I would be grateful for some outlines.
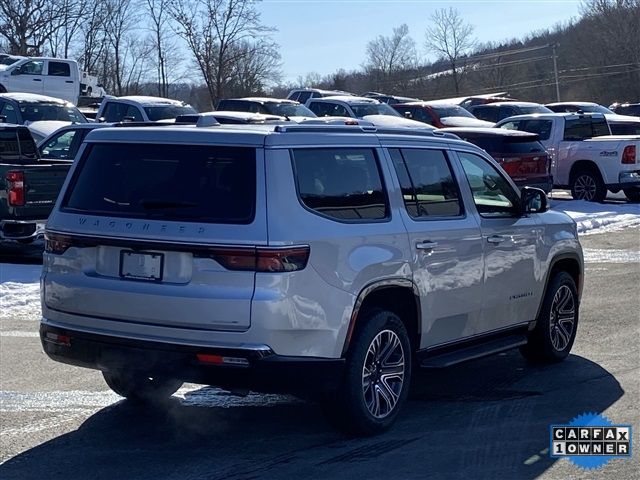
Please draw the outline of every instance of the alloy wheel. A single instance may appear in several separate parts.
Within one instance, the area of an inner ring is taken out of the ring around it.
[[[379,419],[384,418],[393,411],[399,399],[402,390],[405,374],[405,353],[398,335],[390,330],[383,330],[376,335],[368,349],[363,367],[362,378],[362,385],[365,403],[370,414]]]
[[[566,285],[562,285],[555,293],[552,304],[550,314],[550,336],[553,347],[558,351],[564,350],[570,343],[574,332],[576,315],[576,307],[574,295],[570,288]]]
[[[578,199],[590,201],[594,199],[596,194],[597,188],[596,182],[594,178],[590,175],[586,174],[582,174],[576,178],[574,185],[574,191]]]

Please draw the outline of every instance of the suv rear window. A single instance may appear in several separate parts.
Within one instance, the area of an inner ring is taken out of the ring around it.
[[[527,154],[534,153],[544,153],[545,149],[540,142],[533,140],[515,137],[505,137],[493,136],[491,137],[471,137],[467,138],[468,141],[491,153]]]
[[[388,201],[383,187],[379,168],[374,152],[370,149],[346,149],[297,149],[292,152],[299,197],[304,206],[320,214],[342,221],[379,220],[388,217]]]
[[[62,210],[90,214],[172,221],[201,222],[233,224],[248,224],[253,221],[256,201],[256,154],[253,148],[157,144],[94,144],[87,148],[75,172],[62,204]]]

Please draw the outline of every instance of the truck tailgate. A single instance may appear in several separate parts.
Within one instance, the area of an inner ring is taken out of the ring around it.
[[[71,166],[71,162],[63,164],[59,163],[55,164],[48,163],[24,165],[15,165],[5,164],[1,165],[3,187],[0,193],[0,198],[7,208],[3,215],[3,219],[47,219],[53,207]],[[5,179],[6,174],[11,171],[18,171],[24,174],[25,206],[9,206],[7,202],[7,187]]]

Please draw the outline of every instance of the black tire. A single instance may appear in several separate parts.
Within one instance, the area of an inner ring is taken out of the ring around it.
[[[566,272],[557,272],[550,280],[543,302],[541,310],[534,329],[530,332],[527,344],[520,348],[521,353],[526,359],[535,363],[555,363],[564,360],[569,354],[574,343],[577,330],[579,315],[579,306],[577,290],[574,279]]]
[[[333,424],[355,435],[373,435],[387,430],[393,423],[407,397],[411,378],[411,365],[412,355],[410,342],[405,326],[397,315],[389,311],[375,310],[361,318],[362,327],[355,332],[346,360],[345,373],[342,385],[334,398],[325,405]],[[380,350],[377,351],[373,341],[379,339]],[[372,368],[366,370],[371,374],[365,374],[365,363]],[[390,346],[390,350],[384,350],[385,341]],[[387,351],[388,355],[379,355]]]
[[[571,180],[571,191],[573,199],[578,200],[585,200],[593,202],[603,202],[606,197],[607,191],[606,187],[598,170],[594,168],[582,168],[573,173]]]
[[[623,191],[629,202],[636,203],[640,202],[640,188],[630,188],[628,189],[624,189]]]
[[[103,371],[103,377],[108,386],[117,394],[137,403],[158,403],[168,399],[180,388],[183,382],[179,380],[174,379],[151,377],[136,373]]]

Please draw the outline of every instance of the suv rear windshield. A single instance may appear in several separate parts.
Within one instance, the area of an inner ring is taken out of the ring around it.
[[[157,144],[105,144],[90,145],[81,159],[62,204],[63,211],[133,218],[146,218],[156,220],[237,224],[248,224],[253,221],[256,201],[256,154],[253,148]]]
[[[537,154],[544,153],[545,149],[539,141],[533,140],[527,138],[494,136],[486,137],[469,137],[465,139],[490,153],[501,153],[516,154],[520,155],[533,153]],[[464,138],[465,135],[460,136]]]

